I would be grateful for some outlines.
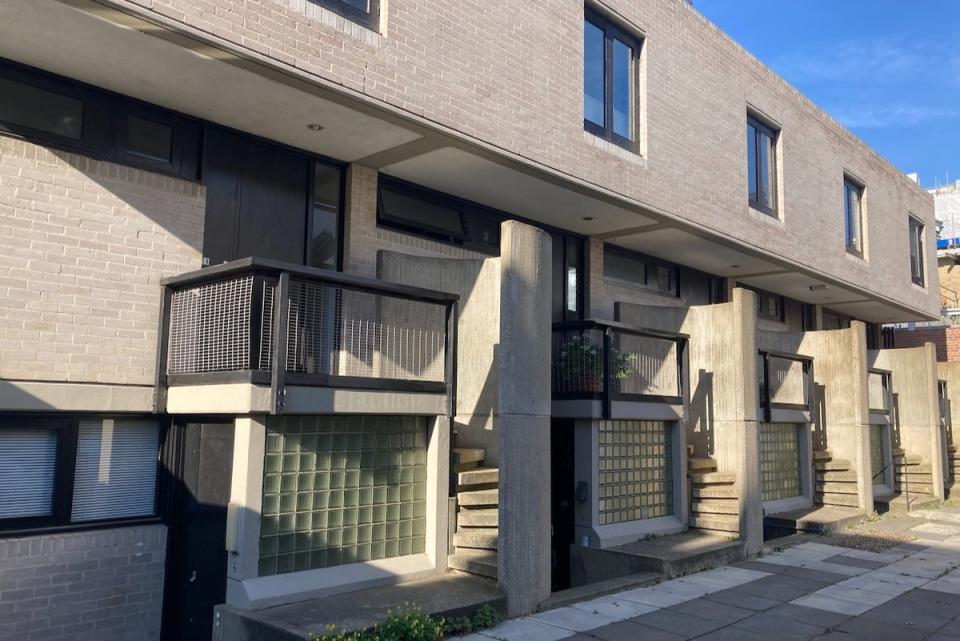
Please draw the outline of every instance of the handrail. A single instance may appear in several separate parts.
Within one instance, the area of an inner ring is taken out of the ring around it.
[[[689,339],[689,334],[660,330],[613,321],[587,319],[585,320],[561,321],[554,322],[551,328],[555,331],[563,331],[597,329],[603,329],[608,328],[635,335],[645,336],[670,340],[679,339]]]
[[[256,257],[248,257],[166,278],[160,280],[161,286],[179,289],[189,286],[219,280],[225,277],[254,272],[261,274],[278,276],[283,273],[319,280],[347,288],[374,293],[385,293],[412,300],[441,303],[459,301],[459,294],[443,292],[366,277],[323,269]]]
[[[812,406],[812,387],[810,377],[814,359],[810,356],[794,353],[789,353],[766,349],[758,349],[758,355],[762,362],[761,398],[760,402],[765,422],[772,422],[772,409],[797,409],[809,412]],[[800,404],[773,402],[770,387],[770,371],[769,362],[771,358],[800,363],[802,368],[803,384],[803,396],[804,402]]]

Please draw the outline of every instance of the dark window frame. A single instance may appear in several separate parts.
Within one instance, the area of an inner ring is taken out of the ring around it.
[[[353,6],[342,0],[308,0],[311,2],[343,17],[366,28],[375,32],[379,32],[380,12],[380,0],[368,0],[370,9],[366,12]]]
[[[848,174],[844,174],[844,224],[845,246],[848,253],[863,259],[865,253],[864,232],[864,218],[863,214],[865,191],[865,185]],[[856,219],[858,232],[856,242],[852,242],[850,237],[851,225],[850,213],[848,209],[849,201],[849,193],[852,189],[857,195],[857,206]]]
[[[200,154],[200,121],[169,110],[99,88],[0,58],[0,77],[79,100],[82,104],[81,138],[74,139],[8,122],[0,122],[0,132],[44,146],[82,154],[96,159],[172,176],[195,182],[199,180]],[[128,119],[132,116],[172,127],[171,158],[167,163],[129,152],[126,145]]]
[[[681,266],[643,253],[604,242],[603,247],[604,255],[608,250],[627,259],[642,262],[644,267],[643,283],[628,281],[612,276],[606,276],[606,260],[604,260],[604,267],[603,280],[616,285],[621,285],[640,289],[656,294],[677,298],[681,298]],[[651,278],[656,278],[655,269],[663,268],[670,269],[671,287],[667,290],[651,285]]]
[[[58,432],[51,511],[49,515],[0,519],[0,536],[13,537],[33,535],[40,533],[54,533],[90,530],[160,522],[161,497],[160,488],[163,471],[160,460],[160,454],[169,424],[168,420],[161,416],[136,414],[128,416],[150,418],[159,422],[159,438],[157,446],[157,480],[154,497],[154,512],[150,515],[72,522],[72,512],[78,437],[80,421],[84,418],[107,419],[122,416],[115,414],[39,414],[5,413],[0,415],[0,431],[11,428],[45,430],[53,429]]]
[[[925,226],[924,222],[912,214],[908,214],[908,243],[911,277],[912,283],[925,288],[925,259],[924,255],[925,245]]]
[[[755,293],[757,302],[756,306],[758,318],[774,322],[786,323],[786,297],[780,294],[738,282],[737,287],[749,290]],[[770,313],[770,300],[776,300],[778,308],[776,315]]]
[[[313,210],[315,206],[316,182],[316,165],[321,164],[337,169],[339,173],[339,188],[338,205],[336,214],[337,220],[337,251],[335,271],[342,272],[344,268],[343,262],[344,254],[344,241],[346,186],[346,165],[341,162],[313,154],[309,156],[310,161],[308,210],[307,212],[305,240],[306,246],[304,250],[305,264],[310,265],[311,261],[310,253],[313,236]],[[379,215],[379,201],[378,203],[378,217]]]
[[[753,127],[757,133],[754,137],[753,141],[756,163],[754,176],[748,176],[748,204],[752,208],[774,217],[779,217],[778,208],[779,187],[777,174],[779,167],[778,147],[781,130],[760,118],[755,113],[748,111],[747,118],[747,128]],[[760,149],[762,134],[766,134],[771,140],[771,153],[773,170],[770,176],[770,193],[773,206],[769,207],[760,201],[761,187],[762,183],[761,179],[762,173],[760,159]],[[757,197],[753,198],[750,194],[750,182],[755,179],[757,183]],[[749,148],[747,166],[749,175]]]
[[[644,40],[617,26],[607,17],[588,7],[584,8],[584,22],[588,22],[603,32],[604,36],[604,123],[603,127],[587,119],[585,113],[583,120],[584,130],[594,135],[634,153],[639,153],[639,86],[638,77],[639,63]],[[614,132],[613,119],[613,44],[616,39],[631,48],[632,56],[630,63],[630,106],[629,110],[631,135],[628,139]],[[584,68],[586,63],[586,47],[582,52]]]

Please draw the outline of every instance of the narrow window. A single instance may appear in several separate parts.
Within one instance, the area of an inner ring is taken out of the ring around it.
[[[126,146],[126,153],[162,163],[170,163],[173,155],[173,126],[132,115],[127,117]]]
[[[748,117],[747,128],[748,197],[749,205],[768,214],[776,215],[777,211],[776,160],[776,143],[778,132],[754,119]]]
[[[847,252],[859,256],[863,256],[862,211],[862,203],[863,187],[850,179],[845,177],[844,184],[845,237]]]
[[[9,130],[19,134],[24,134],[23,129],[50,134],[66,140],[75,141],[82,140],[84,103],[77,98],[6,78],[0,78],[0,120]]]
[[[10,519],[21,519],[50,516],[53,512],[53,501],[58,443],[58,430],[15,425],[8,429],[0,430],[0,522]]]
[[[586,130],[628,149],[636,151],[636,72],[639,47],[639,41],[588,10],[585,14],[584,29],[584,125]]]
[[[909,243],[911,275],[912,282],[918,285],[924,286],[924,226],[922,222],[913,216],[909,216]]]
[[[340,245],[340,222],[342,171],[340,167],[317,161],[314,165],[313,195],[309,244],[307,255],[310,266],[337,270]]]

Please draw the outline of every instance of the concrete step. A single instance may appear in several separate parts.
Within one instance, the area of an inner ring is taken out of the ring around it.
[[[815,461],[827,461],[832,459],[832,455],[829,450],[820,450],[813,452],[813,457]]]
[[[917,456],[894,456],[894,464],[896,467],[909,466],[918,466],[922,465],[922,459]]]
[[[739,519],[737,516],[723,515],[705,515],[701,516],[691,516],[689,522],[690,527],[706,530],[731,533],[739,533]]]
[[[459,550],[453,554],[448,556],[448,568],[497,580],[497,553],[486,550]]]
[[[459,473],[457,479],[458,487],[478,485],[490,485],[497,484],[499,479],[499,469],[488,467],[478,467]]]
[[[815,497],[816,504],[848,507],[858,507],[859,504],[857,495],[824,493],[816,492]]]
[[[698,458],[692,457],[688,459],[688,471],[693,472],[706,473],[715,471],[717,466],[715,461],[710,458]]]
[[[850,469],[850,462],[843,460],[832,460],[830,461],[822,461],[815,463],[815,469],[819,471],[845,471]]]
[[[479,463],[483,461],[485,457],[485,450],[481,448],[454,448],[454,453],[457,457],[459,463],[464,464],[474,462]]]
[[[905,452],[904,448],[900,447],[894,447],[891,451],[892,456],[896,457],[899,456],[904,456]]]
[[[691,492],[694,500],[699,498],[728,499],[737,499],[736,488],[732,485],[727,484],[725,485],[716,485],[692,488]]]
[[[856,483],[858,479],[857,473],[852,471],[817,471],[817,482],[824,482],[851,483]]]
[[[737,501],[717,499],[712,500],[694,500],[691,505],[691,511],[696,514],[739,515],[739,506]]]
[[[735,482],[736,478],[733,473],[710,472],[708,473],[694,473],[688,475],[690,482],[695,485],[714,485],[731,484]]]
[[[460,528],[453,536],[453,541],[454,545],[457,549],[464,548],[490,550],[497,550],[498,540],[498,528]]]
[[[457,517],[458,526],[471,527],[498,527],[498,509],[473,509],[465,508],[459,510]]]
[[[458,504],[461,508],[480,507],[494,507],[498,505],[499,501],[499,489],[485,489],[483,490],[477,490],[458,492],[457,497]]]
[[[845,494],[858,495],[858,485],[855,483],[831,483],[833,482],[821,483],[817,482],[816,485],[816,491],[822,493]]]
[[[933,494],[933,484],[915,484],[911,482],[909,485],[909,491],[911,495],[922,494]],[[901,484],[895,483],[894,488],[895,491],[901,493],[906,493],[908,488],[906,484]]]
[[[906,494],[897,494],[889,498],[875,499],[874,504],[876,511],[881,514],[888,512],[897,513],[902,513],[907,512],[907,502],[908,498]],[[911,493],[909,497],[910,510],[915,509],[919,506],[934,500],[932,495],[915,494]]]

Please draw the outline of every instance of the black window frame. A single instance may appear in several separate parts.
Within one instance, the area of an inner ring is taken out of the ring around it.
[[[584,8],[584,23],[588,22],[603,32],[604,36],[604,125],[601,126],[587,119],[585,113],[583,120],[585,131],[634,153],[639,153],[639,87],[638,76],[639,64],[644,39],[632,34],[615,24],[607,17],[588,7]],[[631,136],[626,138],[614,132],[613,119],[613,43],[616,39],[632,48],[633,55],[630,64],[630,116]],[[586,63],[585,42],[582,54],[584,68]]]
[[[913,284],[923,287],[925,287],[925,259],[924,255],[925,241],[925,226],[924,222],[913,214],[908,214],[908,253],[910,262],[911,280]]]
[[[21,429],[54,430],[58,432],[51,511],[49,515],[0,519],[0,536],[7,537],[27,536],[35,534],[91,530],[161,522],[161,487],[163,470],[160,459],[160,454],[170,421],[162,416],[135,414],[126,417],[147,418],[158,421],[159,437],[157,447],[157,482],[154,490],[154,514],[135,517],[125,517],[76,522],[72,522],[72,513],[79,428],[82,418],[102,420],[121,416],[116,414],[35,414],[5,413],[0,415],[0,432],[6,429]]]
[[[342,0],[308,0],[311,2],[343,17],[372,31],[379,32],[380,6],[380,0],[368,0],[370,9],[366,12],[353,6]]]
[[[316,166],[319,164],[338,169],[339,175],[339,182],[338,205],[336,213],[337,229],[336,265],[333,271],[342,272],[344,268],[345,221],[346,181],[347,165],[341,161],[315,155],[309,155],[310,169],[308,182],[309,188],[305,240],[306,245],[304,251],[305,265],[321,268],[326,268],[322,266],[312,265],[311,254],[314,226],[314,207],[316,207]]]
[[[779,192],[778,175],[779,166],[778,147],[781,130],[748,110],[747,119],[747,131],[752,126],[757,132],[752,142],[756,159],[755,176],[751,177],[749,173],[749,148],[747,156],[747,179],[748,204],[752,208],[774,217],[779,217],[778,206]],[[770,189],[772,208],[760,202],[762,172],[760,160],[760,147],[762,138],[761,134],[766,134],[771,140],[771,152],[773,170],[770,176]],[[757,181],[757,197],[753,198],[750,194],[750,183],[753,178]]]
[[[737,286],[744,289],[750,290],[756,294],[756,305],[758,318],[774,322],[786,323],[786,296],[739,282],[738,281]],[[775,314],[770,313],[772,301],[776,301],[777,309]]]
[[[79,100],[82,104],[81,138],[76,139],[0,120],[0,132],[37,144],[85,155],[96,159],[172,176],[195,182],[199,180],[201,124],[196,119],[128,97],[0,58],[0,77]],[[171,154],[169,163],[130,152],[127,146],[127,123],[131,116],[172,127]]]
[[[847,253],[851,254],[860,258],[864,258],[864,218],[863,214],[865,190],[865,185],[848,174],[844,174],[843,186],[844,206],[844,227],[845,245]],[[850,214],[848,210],[849,200],[849,193],[852,189],[857,195],[857,226],[858,232],[856,242],[852,243],[850,236],[851,225]]]
[[[604,272],[602,276],[605,282],[640,289],[656,294],[677,298],[681,297],[680,283],[681,279],[681,267],[676,264],[639,252],[610,243],[604,242],[603,247],[604,257],[608,251],[623,257],[643,264],[643,282],[629,281],[612,276],[606,275],[606,260],[604,260]],[[660,289],[659,284],[659,278],[656,273],[658,269],[669,269],[671,282],[669,289]],[[657,285],[651,285],[652,277],[657,281]]]

